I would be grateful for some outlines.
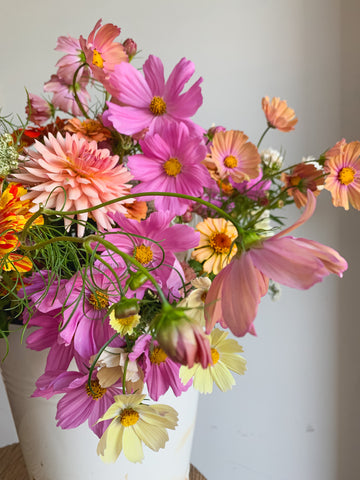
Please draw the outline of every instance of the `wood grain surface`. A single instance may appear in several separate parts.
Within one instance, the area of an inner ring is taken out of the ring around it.
[[[0,449],[0,480],[30,480],[28,476],[23,458],[19,444],[15,444],[1,448]],[[190,475],[189,480],[206,480],[206,478],[191,464],[190,471]]]

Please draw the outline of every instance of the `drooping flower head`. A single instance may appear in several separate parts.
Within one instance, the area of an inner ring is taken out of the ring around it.
[[[314,212],[316,200],[312,192],[308,189],[308,200],[304,212],[295,224],[273,236],[258,240],[249,246],[248,250],[234,257],[230,263],[214,279],[207,295],[205,305],[205,312],[207,331],[211,331],[217,321],[226,326],[237,336],[242,336],[249,332],[254,333],[253,324],[261,297],[265,295],[268,290],[269,279],[291,288],[307,289],[319,282],[330,273],[334,273],[340,277],[347,268],[347,262],[333,249],[314,241],[284,235],[304,223]]]
[[[133,188],[132,192],[165,192],[185,194],[200,197],[205,187],[211,186],[212,180],[205,166],[201,163],[206,155],[206,147],[201,137],[190,136],[188,129],[184,123],[164,125],[161,134],[148,135],[140,143],[143,153],[129,157],[128,166],[135,179],[142,182]],[[166,196],[158,196],[154,197],[150,196],[146,199],[154,199],[156,210],[168,211],[175,215],[182,215],[192,202],[186,199]]]
[[[349,208],[349,202],[355,209],[360,210],[360,142],[356,141],[348,143],[348,145],[344,139],[339,142],[331,149],[326,154],[326,159],[324,167],[326,174],[327,172],[324,188],[330,191],[332,196],[332,201],[335,207],[341,206],[347,211]]]
[[[130,395],[118,395],[114,397],[114,402],[100,420],[103,421],[113,419],[111,423],[104,433],[99,442],[97,452],[105,463],[114,463],[123,451],[126,458],[132,462],[141,462],[144,457],[142,442],[152,450],[157,451],[164,446],[169,437],[166,429],[175,429],[178,420],[178,416],[175,410],[170,406],[158,404],[150,405],[143,404],[146,395],[142,394],[134,394]]]
[[[57,75],[61,78],[65,80],[68,84],[72,84],[74,75],[77,69],[82,65],[86,63],[86,59],[84,54],[81,48],[79,39],[74,38],[70,36],[60,36],[57,41],[57,45],[55,50],[67,52],[65,55],[59,59],[56,65],[58,68]],[[84,66],[85,69],[89,67]]]
[[[248,181],[257,177],[260,173],[259,166],[261,161],[259,153],[255,145],[248,141],[248,137],[243,132],[231,130],[232,131],[220,131],[216,133],[213,140],[213,144],[211,148],[211,159],[215,164],[221,178],[225,179],[230,176],[236,182]]]
[[[237,252],[237,248],[234,242],[238,235],[236,228],[231,222],[221,218],[209,218],[197,224],[196,228],[200,233],[200,241],[198,246],[194,250],[192,254],[194,259],[201,263],[204,262],[203,266],[204,272],[218,274],[222,268],[229,264],[231,260]]]
[[[29,93],[28,98],[28,102],[25,109],[28,116],[28,120],[38,125],[42,125],[49,120],[52,114],[51,105],[44,99],[34,94]]]
[[[212,393],[214,382],[220,390],[225,391],[230,389],[236,384],[231,372],[232,371],[240,375],[244,374],[246,370],[246,361],[239,353],[243,352],[242,347],[233,339],[227,338],[229,332],[222,331],[219,329],[214,329],[210,334],[210,344],[211,348],[212,364],[208,365],[205,369],[199,364],[195,364],[191,369],[183,365],[180,370],[180,377],[185,385],[193,377],[193,384],[194,388],[204,394]]]
[[[129,60],[121,43],[113,41],[119,36],[121,29],[113,24],[108,24],[102,25],[102,21],[100,18],[86,40],[81,36],[80,38],[80,45],[89,66],[95,79],[96,79],[105,84],[114,70],[115,66],[123,62],[127,62]]]
[[[105,113],[105,118],[117,131],[126,135],[133,135],[147,129],[149,134],[160,133],[165,124],[182,121],[188,126],[191,132],[203,132],[190,119],[202,104],[202,98],[200,86],[202,79],[197,80],[187,92],[182,93],[185,85],[194,74],[195,68],[192,62],[184,58],[177,64],[165,83],[164,68],[160,59],[151,54],[143,66],[144,77],[133,65],[124,62],[116,66],[110,79],[111,91],[121,105],[108,101],[108,109]]]
[[[69,211],[85,209],[122,196],[128,193],[130,187],[127,182],[132,178],[131,174],[124,166],[118,165],[118,155],[111,156],[108,149],[98,149],[95,141],[89,143],[88,141],[75,135],[66,134],[65,139],[59,132],[55,138],[52,134],[44,138],[45,145],[36,141],[34,150],[28,150],[29,159],[23,166],[21,171],[13,177],[30,186],[30,190],[23,198],[27,200],[31,200],[36,204],[44,204],[49,208],[60,210]],[[90,213],[77,214],[77,219],[83,222],[87,220],[89,216],[95,220],[99,228],[108,230],[111,226],[111,222],[107,212],[118,212],[125,213],[126,209],[120,201],[108,206],[97,209]],[[78,224],[78,233],[81,237],[84,231],[84,224]],[[66,224],[70,223],[69,219]]]
[[[287,102],[284,100],[282,100],[278,97],[273,97],[270,102],[268,95],[262,99],[262,108],[265,114],[269,127],[277,129],[284,132],[288,132],[294,129],[298,121],[296,117],[293,109],[287,106]]]
[[[49,81],[44,84],[44,91],[53,93],[52,102],[53,106],[67,113],[71,112],[75,116],[81,116],[82,112],[76,102],[74,95],[74,88],[72,82],[69,82],[57,75],[52,75]],[[83,71],[78,77],[75,87],[78,97],[85,111],[88,112],[88,103],[90,96],[86,89],[89,79],[89,75],[87,71]]]

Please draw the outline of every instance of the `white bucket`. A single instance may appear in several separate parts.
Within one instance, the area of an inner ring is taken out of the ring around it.
[[[110,478],[116,480],[142,480],[146,478],[150,480],[188,480],[191,448],[195,424],[198,399],[198,392],[191,388],[179,397],[175,397],[171,391],[160,397],[159,402],[173,407],[179,413],[179,423],[175,431],[169,430],[169,440],[160,452],[153,452],[144,445],[144,461],[140,464],[134,464],[128,461],[122,453],[115,464],[104,464],[96,453],[98,439],[85,423],[76,429],[66,430],[56,427],[56,404],[60,397],[57,395],[48,400],[41,398],[30,398],[35,388],[35,382],[44,371],[48,351],[38,352],[26,348],[25,343],[20,345],[21,329],[9,335],[10,351],[2,366],[2,374],[26,466],[31,480],[97,480],[101,478]],[[5,352],[5,341],[1,338],[0,343],[1,359]]]

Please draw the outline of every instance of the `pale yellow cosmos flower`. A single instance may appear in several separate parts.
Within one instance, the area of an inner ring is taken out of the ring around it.
[[[112,421],[102,436],[98,444],[97,453],[105,463],[114,463],[122,451],[128,460],[135,463],[141,462],[144,457],[142,442],[151,449],[157,451],[165,446],[168,439],[167,429],[175,429],[178,421],[178,414],[172,407],[161,404],[147,405],[142,403],[147,395],[141,394],[133,394],[131,395],[119,395],[114,397],[114,403],[107,411],[99,421],[112,419]]]
[[[214,383],[223,391],[229,390],[235,385],[235,381],[230,371],[234,372],[241,375],[245,373],[246,369],[246,360],[238,353],[243,352],[242,347],[238,344],[236,340],[227,338],[228,332],[217,329],[213,329],[209,337],[210,341],[213,364],[204,369],[200,364],[195,364],[191,369],[183,365],[180,369],[180,377],[183,384],[185,384],[193,377],[193,386],[201,393],[207,394],[212,392]]]

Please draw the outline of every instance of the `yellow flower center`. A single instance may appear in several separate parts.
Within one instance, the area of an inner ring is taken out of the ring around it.
[[[123,426],[128,427],[133,425],[136,424],[139,419],[139,413],[133,409],[131,408],[127,408],[123,410],[122,411],[120,415],[120,421]]]
[[[107,293],[103,291],[99,290],[97,290],[93,293],[91,293],[88,299],[89,303],[94,306],[95,310],[101,310],[108,307],[109,305],[109,298]]]
[[[224,233],[218,233],[213,235],[210,239],[210,245],[213,250],[218,254],[229,253],[232,242],[232,241],[230,237]]]
[[[124,331],[128,333],[132,333],[134,327],[138,325],[140,317],[138,314],[137,314],[122,318],[118,318],[110,316],[110,322],[109,322],[112,328],[119,333],[123,333]],[[133,327],[131,328],[125,328],[127,327]]]
[[[164,169],[167,175],[176,177],[181,171],[182,167],[182,164],[175,158],[171,158],[165,162],[163,166]]]
[[[300,176],[296,175],[297,176],[294,176],[290,178],[290,182],[292,186],[298,186],[302,179]]]
[[[145,245],[140,245],[136,247],[135,248],[134,253],[135,259],[143,265],[145,265],[149,263],[153,258],[153,253],[150,247]]]
[[[228,168],[233,168],[237,167],[238,163],[238,162],[237,158],[232,155],[228,155],[230,156],[225,157],[224,161],[224,165]]]
[[[151,363],[159,365],[161,363],[165,362],[165,361],[167,358],[167,356],[165,352],[159,347],[157,346],[153,348],[153,349],[149,356]]]
[[[211,348],[211,355],[213,363],[214,366],[217,362],[218,362],[220,357],[219,353],[215,348]]]
[[[106,388],[101,387],[98,380],[96,378],[95,380],[91,380],[91,389],[87,383],[86,385],[86,389],[87,395],[92,397],[94,400],[98,400],[103,397],[103,396],[106,392]]]
[[[103,59],[100,53],[95,49],[94,49],[93,53],[93,57],[92,61],[93,65],[94,65],[102,69],[103,67]]]
[[[338,179],[342,185],[348,185],[353,182],[356,172],[353,168],[349,167],[345,167],[341,169],[338,174]]]
[[[154,96],[149,106],[150,110],[154,115],[159,116],[160,116],[166,113],[166,104],[164,100],[160,97],[158,96]]]

